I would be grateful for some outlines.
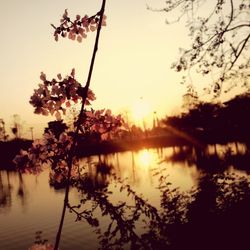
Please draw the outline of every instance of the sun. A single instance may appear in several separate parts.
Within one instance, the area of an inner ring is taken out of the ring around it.
[[[150,167],[154,167],[154,166],[158,160],[158,156],[154,151],[146,149],[142,149],[144,150],[139,151],[137,155],[137,159],[139,166],[143,168],[144,169],[149,169]]]
[[[138,156],[139,162],[143,167],[149,166],[152,162],[152,158],[153,158],[151,154],[145,149],[141,151]]]
[[[133,121],[139,125],[143,122],[150,113],[150,109],[149,104],[144,101],[143,98],[140,98],[138,101],[134,102],[131,109],[132,117]]]

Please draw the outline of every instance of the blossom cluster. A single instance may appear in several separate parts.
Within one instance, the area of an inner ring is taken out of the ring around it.
[[[115,135],[121,131],[123,125],[125,124],[123,119],[121,115],[116,116],[112,114],[111,110],[107,109],[107,110],[103,109],[102,110],[98,110],[94,111],[95,110],[87,111],[86,110],[85,115],[84,122],[82,123],[81,130],[83,132],[88,132],[86,131],[94,132],[100,135],[100,138],[103,140],[112,139]]]
[[[71,74],[63,79],[60,73],[57,75],[57,79],[53,78],[51,81],[47,80],[46,76],[42,71],[40,77],[42,81],[37,90],[36,88],[33,94],[30,99],[30,103],[35,109],[35,114],[50,115],[48,114],[55,115],[57,120],[61,120],[61,114],[65,114],[66,108],[71,106],[71,102],[77,103],[79,100],[83,99],[86,94],[86,90],[81,85],[75,78],[75,71],[73,68]],[[95,100],[95,96],[93,92],[89,89],[88,90],[87,97],[85,101],[85,105],[89,105],[91,101]]]
[[[21,172],[30,173],[34,173],[36,174],[42,171],[43,164],[51,164],[51,168],[56,171],[61,171],[66,168],[67,164],[67,158],[68,154],[73,142],[73,140],[71,136],[64,132],[57,139],[53,133],[44,133],[43,137],[42,139],[38,139],[33,142],[31,147],[27,150],[21,150],[19,155],[16,155],[13,161],[16,165],[17,169]]]
[[[41,172],[44,165],[50,165],[53,173],[54,178],[58,183],[63,180],[62,176],[66,176],[68,172],[68,157],[73,144],[73,132],[68,130],[64,131],[58,136],[52,130],[48,130],[44,134],[42,139],[36,139],[28,150],[21,150],[19,155],[16,155],[13,161],[20,172],[31,173],[36,174]],[[91,111],[84,110],[83,120],[81,122],[79,138],[83,138],[87,134],[96,136],[101,140],[111,139],[118,135],[125,127],[123,119],[121,115],[114,116],[110,110],[101,109],[103,110],[89,110]],[[74,166],[71,168],[73,172],[77,169]],[[73,165],[77,166],[77,161],[74,161]],[[75,176],[72,172],[71,176]]]
[[[39,244],[36,243],[32,245],[29,249],[30,250],[54,250],[54,247],[51,243]]]
[[[82,39],[86,38],[89,31],[95,31],[97,28],[101,17],[100,12],[92,16],[85,15],[84,17],[79,16],[81,15],[76,15],[76,17],[74,21],[73,21],[68,17],[68,13],[67,9],[66,9],[60,21],[60,26],[56,27],[53,25],[51,26],[55,28],[54,36],[56,41],[58,41],[60,35],[62,37],[67,37],[72,40],[77,40],[78,42],[82,42]],[[102,26],[106,26],[106,17],[107,16],[103,15],[102,22]]]

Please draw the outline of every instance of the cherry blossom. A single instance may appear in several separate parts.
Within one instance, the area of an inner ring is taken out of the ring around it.
[[[90,132],[94,132],[100,135],[100,138],[103,140],[111,139],[120,132],[125,129],[124,122],[124,121],[121,115],[116,116],[112,114],[111,110],[107,109],[107,110],[103,109],[101,110],[97,110],[85,111],[85,118],[80,129],[82,133]]]
[[[58,185],[66,180],[74,180],[74,178],[79,178],[79,162],[74,152],[77,148],[81,138],[85,138],[85,135],[98,135],[99,140],[104,140],[111,139],[121,131],[124,123],[123,118],[119,115],[113,115],[110,109],[94,110],[90,108],[91,102],[96,99],[94,92],[89,87],[90,83],[89,79],[84,87],[75,79],[75,69],[72,69],[71,73],[63,78],[59,72],[55,78],[49,79],[43,71],[40,75],[41,81],[36,89],[30,99],[30,104],[35,108],[34,112],[38,114],[55,116],[56,120],[61,120],[67,109],[76,103],[81,102],[81,111],[73,126],[73,130],[67,129],[56,135],[51,129],[45,132],[42,139],[35,140],[32,145],[28,150],[21,150],[19,155],[13,160],[19,171],[27,173],[38,173],[42,170],[44,166],[50,166],[51,170],[50,176],[50,180],[54,180]],[[52,25],[55,29],[54,36],[56,41],[61,36],[80,42],[87,37],[87,33],[97,31],[97,37],[95,44],[95,48],[97,47],[100,30],[101,25],[106,27],[106,16],[104,15],[105,1],[103,1],[101,11],[90,17],[86,15],[82,17],[78,14],[73,22],[69,17],[66,9],[58,27]],[[29,250],[42,249],[53,249],[52,244],[35,243]],[[91,76],[95,58],[96,50],[94,48],[89,75]],[[68,193],[66,188],[65,197],[67,197]],[[58,249],[57,242],[54,248]]]
[[[36,244],[34,244],[27,250],[54,250],[54,246],[51,244],[50,243],[40,244],[34,243]]]
[[[67,37],[72,40],[77,40],[78,42],[82,42],[82,39],[86,38],[89,31],[93,32],[98,29],[97,28],[100,21],[101,15],[100,11],[95,15],[88,17],[90,16],[86,15],[82,17],[80,15],[76,15],[76,17],[73,21],[69,18],[67,9],[65,9],[65,11],[60,21],[60,25],[57,27],[52,24],[52,27],[55,29],[54,34],[55,40],[58,41],[60,35],[62,37]],[[102,22],[102,26],[106,26],[106,17],[107,16],[103,15]]]
[[[19,155],[13,160],[18,170],[24,172],[37,173],[42,170],[43,166],[48,164],[51,168],[50,179],[54,179],[56,183],[61,183],[66,180],[65,199],[63,211],[66,209],[69,194],[70,180],[76,178],[79,173],[79,163],[75,155],[80,137],[89,132],[100,134],[101,139],[107,139],[109,133],[117,130],[122,124],[121,116],[112,116],[111,111],[107,110],[95,111],[86,109],[91,102],[95,100],[95,94],[89,89],[92,72],[98,45],[100,31],[102,26],[106,26],[106,17],[104,14],[106,0],[103,0],[101,9],[98,13],[90,17],[86,15],[82,17],[78,14],[73,22],[69,17],[67,9],[65,11],[58,27],[51,25],[55,29],[54,36],[57,42],[60,36],[65,37],[80,42],[87,37],[87,33],[97,30],[94,49],[93,52],[87,81],[84,87],[75,79],[75,69],[72,69],[71,74],[63,78],[60,72],[55,79],[49,80],[44,72],[41,72],[40,79],[42,81],[35,90],[30,99],[30,104],[35,108],[34,112],[37,114],[48,115],[54,115],[57,120],[61,120],[67,109],[74,103],[81,101],[81,110],[72,131],[68,131],[66,127],[61,134],[49,129],[45,131],[42,139],[34,141],[31,147],[27,150],[21,150]],[[43,250],[58,249],[65,213],[62,213],[61,221],[56,239],[55,246],[51,244],[43,242],[35,242],[28,250]]]
[[[66,133],[61,133],[58,140],[53,133],[44,133],[43,138],[34,141],[31,147],[27,150],[21,150],[19,155],[16,156],[13,161],[16,165],[17,169],[22,172],[29,173],[38,173],[42,171],[44,164],[50,164],[52,169],[59,171],[67,166],[67,157],[73,142],[72,137]]]
[[[61,115],[65,115],[66,111],[66,108],[71,106],[71,102],[76,103],[84,97],[86,92],[85,88],[81,86],[81,85],[75,78],[75,71],[73,68],[71,74],[62,79],[61,73],[57,75],[57,80],[55,77],[51,80],[47,80],[46,76],[42,71],[40,77],[42,81],[38,86],[38,88],[34,90],[34,92],[30,99],[30,103],[35,109],[35,114],[41,114],[46,116],[50,114],[55,116],[57,120],[61,120]],[[89,89],[87,95],[86,102],[85,100],[85,105],[90,105],[91,101],[95,100],[95,96],[92,90]]]
[[[61,175],[66,176],[68,167],[67,162],[70,151],[73,144],[73,136],[74,132],[67,130],[59,135],[57,138],[52,132],[48,132],[44,133],[43,138],[35,140],[32,145],[28,150],[21,150],[19,155],[16,156],[13,160],[18,170],[22,172],[36,174],[41,172],[44,165],[50,165],[52,170],[56,173],[55,179],[66,179],[59,176]],[[121,115],[113,115],[110,109],[95,110],[91,109],[92,110],[84,110],[84,114],[83,119],[80,125],[79,138],[84,135],[93,133],[99,136],[100,140],[114,139],[119,133],[125,129],[124,121]],[[77,161],[75,161],[73,165],[77,166]],[[75,171],[73,166],[71,171]],[[90,92],[90,96],[94,93]]]

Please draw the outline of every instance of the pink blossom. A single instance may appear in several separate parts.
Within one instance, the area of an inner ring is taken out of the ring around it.
[[[62,80],[62,77],[60,73],[58,74],[57,75],[58,79],[61,80]]]
[[[69,101],[68,101],[65,103],[66,107],[70,107],[71,105]]]
[[[42,71],[41,73],[40,78],[42,81],[46,81],[46,76]]]
[[[80,44],[82,41],[82,37],[81,36],[77,36],[77,40]]]
[[[53,25],[51,26],[55,29],[54,36],[56,41],[58,41],[59,35],[62,37],[67,37],[72,40],[77,40],[78,42],[82,42],[82,38],[86,38],[87,37],[86,33],[90,31],[95,31],[100,21],[100,13],[98,12],[97,14],[90,17],[86,15],[85,15],[82,19],[80,15],[76,15],[76,17],[74,21],[73,20],[72,22],[68,16],[67,8],[64,13],[60,22],[61,23],[59,27],[57,27]],[[106,17],[107,16],[103,15],[102,22],[102,26],[106,26]]]
[[[68,38],[72,40],[75,40],[76,35],[75,34],[73,31],[70,31],[68,35]]]
[[[96,29],[96,27],[92,25],[91,24],[90,29],[93,33]]]
[[[71,75],[66,77],[62,79],[61,74],[56,75],[59,80],[58,82],[54,77],[51,81],[47,80],[45,75],[43,72],[40,77],[43,81],[43,83],[39,84],[37,89],[35,89],[33,94],[30,99],[30,104],[34,105],[35,111],[33,111],[37,114],[49,115],[49,114],[53,115],[56,114],[58,120],[60,117],[57,111],[64,115],[66,111],[65,107],[62,106],[67,99],[66,107],[69,107],[71,101],[76,102],[80,99],[82,99],[82,96],[78,94],[78,90],[81,86],[79,82],[74,79],[75,75],[75,70],[72,68]],[[95,95],[90,93],[89,97],[92,101]]]
[[[41,115],[48,116],[49,114],[48,110],[44,109],[42,109],[41,113],[43,114]]]
[[[110,116],[112,112],[111,111],[110,109],[107,109],[105,113],[105,115]]]
[[[75,75],[75,69],[73,68],[71,72],[71,75],[74,79]]]
[[[106,26],[106,19],[107,19],[106,15],[103,15],[102,22],[102,26]]]
[[[107,140],[109,136],[108,135],[107,133],[103,134],[101,136],[102,141],[103,140]]]
[[[28,249],[31,250],[53,250],[54,248],[54,246],[53,245],[49,243],[44,243],[46,244],[34,244]]]
[[[58,110],[55,114],[56,120],[61,120],[61,115],[59,111]]]
[[[68,137],[66,133],[61,133],[63,134],[60,134],[59,138],[59,142],[64,143],[66,140],[67,142]]]
[[[96,118],[95,117],[94,113],[90,111],[86,111],[85,113],[88,117],[92,118]]]
[[[96,98],[94,92],[90,89],[88,89],[88,93],[87,98],[92,101],[96,100]]]
[[[82,21],[82,26],[84,27],[88,27],[89,23],[88,20],[89,20],[87,15],[86,15],[82,18],[81,23]]]
[[[63,19],[66,19],[68,16],[68,12],[66,8],[65,11],[63,15]]]
[[[85,31],[86,30],[80,27],[78,30],[79,33],[83,38],[85,34],[85,36],[87,35],[84,33]]]

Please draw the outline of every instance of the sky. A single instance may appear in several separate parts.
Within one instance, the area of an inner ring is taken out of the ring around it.
[[[149,124],[155,111],[159,118],[173,113],[180,109],[182,97],[186,90],[180,83],[181,75],[169,68],[178,57],[178,48],[188,46],[187,30],[183,24],[165,25],[166,14],[161,12],[154,12],[147,10],[147,4],[155,8],[164,7],[164,0],[108,0],[106,6],[107,26],[102,29],[99,43],[99,47],[90,88],[95,92],[97,99],[93,104],[93,108],[109,108],[115,113],[127,113],[131,119],[145,115]],[[44,117],[33,113],[33,108],[29,103],[30,97],[40,82],[39,76],[42,70],[50,78],[56,77],[59,72],[64,76],[70,73],[72,68],[76,68],[76,79],[84,85],[86,80],[95,36],[93,32],[82,43],[74,42],[68,39],[60,39],[56,42],[53,36],[53,29],[50,24],[57,25],[65,9],[68,9],[69,15],[73,17],[77,14],[84,15],[94,15],[100,8],[102,0],[45,0],[41,1],[25,0],[6,0],[0,2],[1,13],[0,18],[1,25],[0,68],[1,81],[0,102],[0,118],[4,119],[7,129],[13,125],[13,114],[18,114],[23,127],[22,135],[27,138],[31,136],[29,128],[33,127],[35,137],[39,137],[48,121],[55,120],[51,117]]]

